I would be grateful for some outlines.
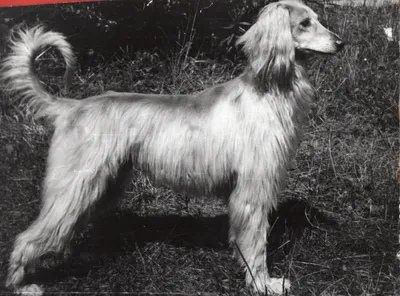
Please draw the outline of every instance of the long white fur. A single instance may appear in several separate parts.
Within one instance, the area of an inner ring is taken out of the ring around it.
[[[199,194],[219,193],[229,199],[230,231],[230,242],[238,247],[247,264],[246,281],[255,290],[280,294],[291,287],[288,280],[269,277],[266,265],[266,249],[269,212],[276,204],[285,179],[286,168],[298,145],[301,126],[305,119],[314,95],[313,89],[307,78],[303,60],[295,55],[303,49],[295,41],[305,37],[294,35],[296,18],[305,14],[315,19],[315,13],[299,2],[283,1],[265,6],[257,21],[237,42],[243,45],[250,66],[238,78],[191,95],[181,96],[109,92],[82,100],[58,98],[46,92],[31,70],[36,51],[46,45],[58,48],[63,56],[68,69],[72,69],[74,57],[70,45],[61,34],[45,30],[39,26],[17,32],[11,40],[11,54],[3,63],[1,74],[6,87],[26,100],[34,114],[51,120],[55,128],[50,148],[42,195],[43,205],[39,216],[31,226],[17,237],[10,261],[9,271],[6,285],[20,292],[43,291],[37,285],[22,285],[26,267],[31,266],[46,252],[61,252],[71,239],[78,225],[102,202],[108,184],[118,180],[121,166],[131,163],[150,175],[155,182],[168,184],[177,189]],[[325,29],[320,42],[315,41],[316,47],[303,50],[321,51],[318,46],[325,48],[326,52],[336,53],[338,37]],[[241,255],[237,254],[238,260],[242,262]]]

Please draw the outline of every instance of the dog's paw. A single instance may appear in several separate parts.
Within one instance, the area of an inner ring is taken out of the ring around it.
[[[284,278],[269,278],[271,279],[267,280],[266,287],[268,291],[268,292],[273,293],[279,295],[283,295],[285,292],[290,290],[291,285],[289,280]]]
[[[266,295],[285,295],[285,292],[289,292],[290,288],[290,282],[288,279],[282,278],[263,278],[259,277],[255,279],[255,281],[252,286],[254,291],[260,293],[269,293]]]
[[[31,284],[33,285],[28,285],[21,287],[16,290],[16,294],[18,295],[31,296],[42,296],[44,292],[42,288],[35,284]]]

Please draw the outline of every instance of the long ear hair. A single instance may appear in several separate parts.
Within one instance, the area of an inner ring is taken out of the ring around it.
[[[290,85],[294,71],[295,50],[292,38],[290,23],[289,9],[279,2],[268,4],[260,13],[257,22],[242,36],[238,40],[236,44],[243,44],[243,49],[248,58],[251,67],[255,74],[261,89],[265,91],[275,87],[282,88]]]

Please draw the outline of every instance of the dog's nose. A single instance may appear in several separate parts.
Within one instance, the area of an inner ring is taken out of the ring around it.
[[[343,40],[339,39],[335,41],[336,46],[338,50],[340,50],[345,46],[345,42]]]

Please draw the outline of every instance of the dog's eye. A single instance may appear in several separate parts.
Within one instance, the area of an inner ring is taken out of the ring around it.
[[[304,19],[304,20],[300,22],[300,25],[303,27],[309,27],[311,24],[311,22],[309,18],[308,18]]]

